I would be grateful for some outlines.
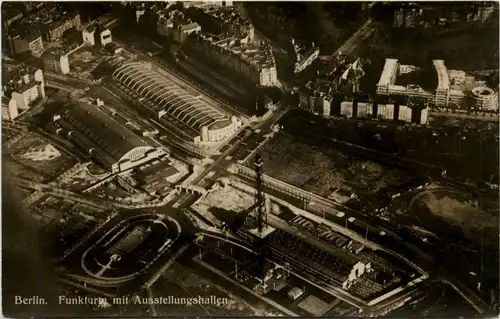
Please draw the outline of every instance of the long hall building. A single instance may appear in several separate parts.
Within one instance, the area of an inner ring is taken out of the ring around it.
[[[64,109],[53,116],[53,120],[57,128],[58,133],[64,136],[81,148],[87,151],[91,158],[113,173],[120,172],[165,155],[165,151],[161,148],[155,148],[151,146],[138,136],[117,122],[110,116],[96,106],[84,103],[79,103]]]
[[[132,62],[120,66],[113,74],[113,78],[120,83],[124,89],[140,103],[155,114],[160,122],[166,126],[172,127],[184,140],[195,143],[215,143],[223,141],[232,136],[243,123],[235,116],[229,117],[220,110],[213,106],[206,103],[201,97],[189,92],[186,88],[181,87],[175,83],[161,71],[154,68],[151,64],[142,62]]]

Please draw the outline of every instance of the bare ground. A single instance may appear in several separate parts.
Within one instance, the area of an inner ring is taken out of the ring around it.
[[[326,149],[322,147],[307,144],[285,133],[280,133],[266,143],[262,150],[265,163],[264,168],[265,174],[323,196],[327,196],[339,188],[357,193],[372,192],[389,185],[400,185],[406,178],[405,173],[397,170],[387,168],[373,162],[351,157],[333,149]]]

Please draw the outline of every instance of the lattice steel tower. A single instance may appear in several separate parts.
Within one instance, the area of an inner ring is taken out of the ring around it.
[[[263,182],[263,161],[262,157],[260,153],[258,153],[255,158],[253,165],[254,165],[256,174],[257,190],[256,198],[257,208],[257,216],[258,230],[261,234],[265,224],[267,224],[267,215],[266,200],[263,187],[264,187]]]

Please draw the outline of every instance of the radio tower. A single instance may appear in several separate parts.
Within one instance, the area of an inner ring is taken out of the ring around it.
[[[257,208],[257,217],[258,229],[259,233],[262,233],[263,228],[266,223],[267,225],[267,217],[266,200],[263,188],[263,161],[262,157],[260,153],[258,153],[255,158],[253,165],[254,165],[256,174],[257,190],[256,198]]]

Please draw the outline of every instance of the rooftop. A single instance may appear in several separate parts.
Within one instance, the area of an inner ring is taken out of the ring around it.
[[[150,175],[159,174],[157,173],[163,174],[163,171],[168,171],[173,169],[177,171],[166,158],[163,160],[158,160],[154,162],[150,163],[147,164],[135,169],[135,175],[140,178],[145,178]],[[170,175],[170,172],[169,174],[166,175]]]
[[[285,255],[287,255],[295,261],[299,261],[313,271],[321,273],[335,280],[339,284],[343,282],[348,276],[354,264],[349,259],[345,260],[322,250],[282,230],[275,230],[270,236],[271,238],[270,245]]]
[[[117,161],[124,155],[134,148],[149,145],[139,137],[117,122],[110,116],[95,106],[87,103],[77,103],[57,113],[62,117],[56,122],[67,122],[60,124],[67,125],[84,136],[81,136],[96,146],[103,151],[115,161]]]
[[[9,34],[12,36],[19,34],[30,34],[31,30],[37,30],[42,32],[46,32],[62,24],[66,21],[75,17],[79,13],[75,12],[69,12],[60,10],[55,3],[49,3],[41,9],[32,12],[21,19],[14,22],[9,30]]]
[[[393,83],[390,83],[392,75],[396,72],[397,72],[398,60],[396,59],[387,59],[386,58],[385,63],[378,85],[388,85]]]
[[[232,37],[225,38],[221,40],[219,37],[202,34],[198,34],[196,39],[198,40],[207,41],[218,47],[222,50],[227,50],[239,56],[250,64],[258,68],[267,68],[275,66],[274,56],[271,48],[269,44],[263,41],[256,44],[249,44],[239,43]]]
[[[19,15],[23,16],[23,12],[22,7],[20,2],[7,2],[3,4],[2,5],[2,20],[9,22],[10,19],[16,19]]]
[[[231,7],[220,7],[206,13],[214,19],[219,20],[223,25],[223,29],[228,29],[232,26],[250,26],[250,23],[245,19],[239,15],[235,8]]]
[[[450,83],[448,75],[448,72],[443,60],[433,60],[433,64],[438,76],[438,85],[437,89],[439,90],[443,89],[444,90],[448,90],[450,87]]]
[[[93,24],[88,25],[86,28],[85,26],[85,31],[89,33],[90,33],[94,32],[97,28],[97,26]]]

